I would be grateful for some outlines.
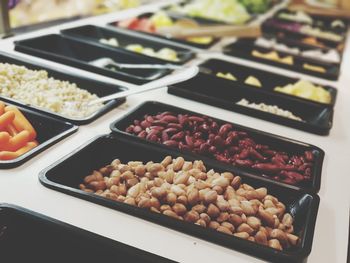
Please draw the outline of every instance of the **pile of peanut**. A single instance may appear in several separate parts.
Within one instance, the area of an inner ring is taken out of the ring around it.
[[[269,195],[264,187],[256,189],[249,185],[241,182],[241,178],[229,172],[218,173],[213,170],[208,171],[202,161],[189,162],[180,157],[174,159],[168,155],[161,163],[132,161],[122,165],[119,159],[115,159],[112,163],[85,177],[84,183],[79,185],[80,189],[90,193],[94,193],[103,197],[160,213],[171,217],[214,229],[220,232],[235,236],[280,250],[297,245],[298,237],[293,234],[293,219],[291,215],[285,212],[286,208],[276,197]]]

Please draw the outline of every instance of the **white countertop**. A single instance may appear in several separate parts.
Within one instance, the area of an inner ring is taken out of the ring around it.
[[[347,255],[349,227],[350,185],[349,165],[350,157],[350,126],[347,122],[350,115],[350,41],[348,41],[342,68],[343,73],[337,82],[327,81],[289,71],[221,55],[222,59],[249,65],[294,77],[301,77],[323,84],[328,84],[338,88],[338,97],[335,107],[334,124],[329,136],[319,136],[207,105],[167,94],[166,88],[134,96],[128,98],[126,103],[108,113],[92,123],[84,126],[80,126],[79,131],[41,153],[18,168],[7,170],[0,170],[0,202],[15,204],[124,243],[179,262],[229,262],[242,263],[263,262],[250,256],[150,222],[142,219],[46,188],[39,183],[38,176],[40,171],[97,135],[109,133],[109,124],[141,103],[147,100],[154,100],[178,106],[232,122],[316,145],[324,150],[326,154],[323,166],[321,189],[319,195],[321,199],[314,236],[312,251],[308,259],[309,263],[330,262],[346,262]],[[109,22],[140,13],[142,9],[137,9],[96,17],[81,20],[0,41],[0,50],[29,58],[34,61],[45,61],[13,51],[13,40],[50,33],[57,33],[60,28],[88,24],[104,25]],[[74,69],[73,71],[91,76],[97,79],[119,84],[123,82]],[[69,67],[46,61],[46,63],[72,71]],[[142,10],[153,10],[158,5],[143,7]]]

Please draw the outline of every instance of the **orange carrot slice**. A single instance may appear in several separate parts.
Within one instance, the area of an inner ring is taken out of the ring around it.
[[[11,111],[5,113],[0,116],[0,129],[1,131],[5,129],[8,124],[12,123],[15,117],[15,113]],[[1,108],[1,104],[0,107]],[[1,112],[1,109],[0,110]]]
[[[13,121],[13,124],[17,131],[27,130],[29,133],[30,134],[29,139],[30,141],[35,139],[36,137],[36,132],[33,127],[23,114],[19,111],[17,107],[13,106],[6,106],[5,108],[5,112],[12,111],[15,113],[15,117]]]
[[[7,133],[8,132],[10,135],[11,137],[12,135],[12,137],[18,134],[18,132],[13,125],[14,124],[10,124],[8,125],[7,125],[5,129]]]
[[[30,135],[28,131],[26,130],[24,130],[22,131],[10,139],[7,145],[5,146],[7,151],[16,151],[25,146],[29,141],[29,137]]]
[[[5,148],[2,147],[8,145],[8,143],[11,138],[11,137],[8,132],[0,132],[0,150]]]
[[[28,142],[25,146],[14,152],[10,151],[0,151],[0,160],[12,160],[17,158],[25,153],[29,151],[38,145],[36,142]]]

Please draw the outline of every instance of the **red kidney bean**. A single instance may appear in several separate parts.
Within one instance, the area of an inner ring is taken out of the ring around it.
[[[164,129],[164,127],[160,126],[151,126],[149,127],[152,131],[153,130],[163,131]]]
[[[221,126],[219,130],[219,136],[226,136],[228,132],[232,129],[232,125],[230,124],[225,124]]]
[[[146,120],[145,120],[141,122],[141,127],[145,129],[146,128],[150,127],[151,125],[151,123]]]
[[[172,128],[168,128],[163,131],[163,132],[167,133],[169,135],[170,134],[174,134],[178,132],[179,130],[180,129]]]
[[[314,160],[314,156],[312,152],[310,151],[305,151],[304,155],[305,153],[305,159],[310,162],[312,162]]]
[[[276,173],[281,171],[282,169],[282,167],[278,165],[274,164],[264,163],[258,163],[251,166],[253,167],[251,168],[259,170],[263,172],[272,173]]]
[[[174,116],[170,115],[166,115],[164,116],[159,120],[165,122],[168,124],[169,123],[178,123],[178,118]]]
[[[238,158],[239,159],[247,159],[249,155],[249,149],[244,149],[239,153]]]
[[[191,136],[187,135],[185,137],[186,144],[190,147],[193,147],[193,143],[194,144]]]
[[[165,132],[163,130],[162,135],[162,141],[166,141],[169,140],[169,135]]]
[[[141,138],[146,138],[147,134],[148,133],[144,130],[140,132],[137,136]]]
[[[200,122],[204,122],[204,119],[200,117],[196,116],[190,116],[189,119],[191,121]]]
[[[214,146],[210,146],[209,148],[209,152],[213,154],[217,152],[217,148]]]
[[[296,172],[288,171],[282,171],[281,170],[280,175],[293,179],[297,182],[300,182],[304,180],[304,176],[303,176],[300,174]]]
[[[145,120],[149,122],[152,123],[154,122],[154,118],[151,116],[147,116],[145,119],[147,119]]]
[[[262,161],[264,161],[267,159],[255,150],[256,149],[250,148],[249,152],[249,156],[253,158],[254,159]]]
[[[164,112],[154,115],[145,115],[143,119],[135,121],[124,131],[152,141],[156,141],[165,145],[178,148],[181,150],[187,150],[214,158],[220,161],[241,167],[251,168],[270,178],[293,184],[306,180],[311,180],[312,173],[315,157],[312,151],[306,151],[300,155],[290,155],[284,152],[275,150],[266,145],[258,143],[250,137],[247,132],[235,130],[231,124],[227,123],[220,124],[208,117],[204,116],[196,116],[185,114],[176,114],[169,112]]]
[[[129,125],[131,126],[127,127],[125,131],[128,133],[134,133],[134,125]]]
[[[154,120],[152,124],[154,126],[161,126],[165,127],[169,124],[168,123],[161,120]]]
[[[158,136],[159,132],[158,130],[152,130],[147,134],[146,138],[147,140],[151,140],[152,137],[153,139],[154,135],[158,140]]]
[[[236,159],[235,162],[237,165],[237,166],[242,167],[251,167],[253,165],[253,161],[249,160],[246,160]]]
[[[177,147],[178,146],[178,142],[173,140],[166,140],[168,141],[164,141],[163,144],[167,146],[173,147]]]
[[[171,137],[171,140],[179,141],[183,139],[185,134],[183,131],[181,131],[175,134]]]
[[[143,130],[142,127],[137,125],[137,127],[136,125],[133,129],[133,132],[137,134],[141,132]]]
[[[167,128],[174,128],[179,130],[183,130],[183,128],[180,124],[176,123],[168,123]]]

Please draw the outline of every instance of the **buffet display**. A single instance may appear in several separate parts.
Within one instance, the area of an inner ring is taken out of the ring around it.
[[[226,121],[202,114],[200,106],[197,113],[178,106],[153,101],[147,101],[110,123],[110,133],[97,136],[42,170],[38,178],[45,187],[144,219],[237,251],[272,262],[305,262],[311,251],[318,208],[324,157],[326,153],[315,145],[268,133],[266,129],[259,130],[237,124],[235,120]],[[90,24],[62,29],[58,34],[46,34],[14,41],[16,51],[133,84],[135,89],[140,85],[161,79],[179,69],[184,69],[197,58],[199,71],[193,78],[168,86],[167,93],[246,116],[266,120],[266,128],[272,123],[323,136],[330,135],[334,120],[333,116],[337,99],[337,87],[318,83],[302,77],[297,78],[222,59],[202,59],[196,56],[220,42],[220,38],[209,36],[174,38],[162,33],[162,28],[177,26],[181,28],[214,25],[248,25],[269,11],[279,1],[269,0],[200,1],[190,0],[124,19],[116,18],[104,26]],[[50,152],[49,147],[78,130],[78,125],[88,125],[114,108],[125,102],[125,98],[95,104],[99,98],[121,92],[126,88],[62,70],[57,67],[0,52],[0,168],[13,168],[23,164],[42,151]],[[329,80],[336,80],[340,77],[348,22],[344,19],[316,16],[304,12],[279,9],[263,21],[261,37],[235,40],[217,51],[228,58],[232,56]],[[119,243],[67,226],[16,207],[0,204],[0,244],[13,250],[16,246],[6,240],[23,237],[17,228],[25,230],[27,241],[33,247],[30,236],[34,233],[41,233],[37,243],[43,245],[49,233],[60,234],[56,243],[64,244],[66,238],[80,238],[86,246],[96,247],[118,257],[133,258],[139,262],[167,262],[171,261]],[[40,224],[42,220],[50,222],[44,227]],[[62,248],[70,252],[68,244]],[[5,232],[15,227],[15,232]]]

